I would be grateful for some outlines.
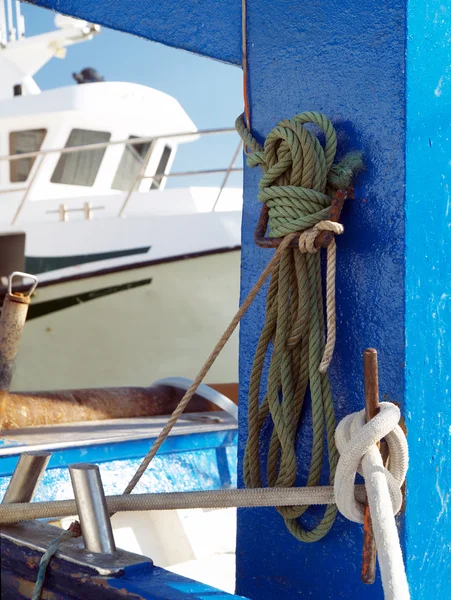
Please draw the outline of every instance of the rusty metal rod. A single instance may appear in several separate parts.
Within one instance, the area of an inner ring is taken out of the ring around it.
[[[269,220],[269,209],[267,205],[263,204],[254,234],[254,240],[257,245],[264,248],[274,248],[279,246],[283,242],[284,237],[274,238],[265,237]],[[336,191],[331,201],[328,220],[338,223],[345,200],[354,198],[354,191],[352,187],[347,189],[340,189]],[[330,231],[322,231],[317,237],[314,244],[317,249],[328,246],[334,234]],[[299,242],[299,233],[290,244],[291,247],[297,247]]]
[[[14,362],[17,355],[22,334],[25,323],[32,294],[37,286],[37,277],[19,272],[15,272],[10,275],[8,282],[8,291],[4,299],[1,311],[0,324],[0,424],[4,411],[7,397],[12,378]],[[32,279],[34,283],[27,293],[17,293],[12,291],[13,278],[17,276]]]
[[[183,396],[184,391],[167,385],[154,385],[148,388],[136,387],[102,388],[14,393],[5,394],[3,410],[0,416],[0,429],[10,429],[87,421],[122,418],[147,417],[171,414]],[[186,412],[200,412],[219,409],[200,395],[195,395],[190,402]],[[235,386],[217,386],[215,388],[234,398],[237,395],[232,393]]]
[[[364,376],[365,404],[365,416],[367,422],[379,413],[378,367],[377,351],[372,348],[367,348],[363,354]],[[365,503],[363,548],[361,578],[363,583],[368,584],[373,584],[376,576],[376,567],[377,549],[372,527],[371,519],[368,502]]]

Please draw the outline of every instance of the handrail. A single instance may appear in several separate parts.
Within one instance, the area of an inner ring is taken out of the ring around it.
[[[219,169],[213,169],[199,170],[180,172],[170,173],[162,175],[161,174],[147,175],[142,177],[142,180],[162,178],[162,177],[167,178],[200,175],[218,174],[223,173],[242,172],[244,168],[223,168]]]
[[[30,158],[55,153],[59,153],[63,154],[75,152],[95,150],[117,145],[131,145],[155,142],[162,139],[167,139],[188,137],[217,134],[237,133],[234,128],[219,128],[217,129],[210,129],[188,132],[168,134],[151,137],[134,138],[123,140],[115,140],[107,142],[101,142],[79,146],[45,149],[26,153],[7,155],[0,155],[0,161],[9,161],[20,160],[26,158]]]
[[[234,154],[233,154],[231,162],[227,170],[219,191],[215,201],[212,208],[212,212],[214,212],[218,204],[224,189],[231,174],[231,173],[239,171],[243,171],[243,168],[234,168],[235,163],[242,146],[242,142],[240,138],[240,140]]]
[[[43,149],[25,153],[0,156],[0,161],[12,161],[30,158],[38,159],[33,166],[27,187],[15,188],[10,188],[6,190],[0,190],[0,194],[18,191],[25,191],[24,195],[17,208],[12,221],[13,225],[17,222],[41,167],[44,157],[53,153],[64,154],[97,150],[122,145],[134,145],[148,143],[150,145],[140,169],[135,178],[118,212],[119,217],[123,216],[126,208],[133,194],[144,179],[152,179],[198,175],[226,173],[213,207],[214,211],[231,172],[241,172],[243,168],[233,168],[242,142],[233,155],[231,163],[227,169],[213,169],[149,175],[145,175],[150,156],[153,151],[155,142],[168,139],[207,136],[207,135],[237,133],[234,128],[216,128],[187,132],[173,133],[151,137],[132,138],[124,140],[116,140],[70,147]]]
[[[43,157],[40,157],[37,162],[38,162],[34,172],[29,182],[25,192],[19,205],[13,217],[11,224],[14,225],[16,222],[24,206],[29,195],[31,189],[36,178],[40,168],[43,162]]]

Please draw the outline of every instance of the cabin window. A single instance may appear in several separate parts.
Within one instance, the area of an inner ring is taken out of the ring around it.
[[[140,171],[145,160],[151,145],[151,141],[147,143],[127,144],[122,155],[121,159],[112,184],[113,189],[124,191],[129,191],[132,187]],[[137,139],[137,136],[130,136],[129,139]]]
[[[55,169],[51,178],[51,182],[69,185],[88,186],[92,186],[94,183],[106,150],[106,148],[99,148],[97,149],[61,154]],[[65,146],[66,148],[108,142],[112,136],[109,132],[73,129],[70,134]]]
[[[172,148],[168,146],[165,146],[163,152],[156,170],[155,176],[152,180],[151,189],[156,189],[160,188],[163,178],[166,172],[167,166],[172,152]]]
[[[37,129],[33,130],[29,130],[10,132],[9,137],[10,155],[18,154],[22,154],[39,151],[41,147],[47,131],[46,129]],[[36,159],[36,157],[29,157],[10,161],[10,182],[26,182]]]

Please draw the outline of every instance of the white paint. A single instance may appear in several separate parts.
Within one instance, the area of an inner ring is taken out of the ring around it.
[[[436,97],[440,97],[442,94],[442,89],[444,78],[442,75],[439,80],[438,84],[434,91],[434,93]]]
[[[44,287],[37,290],[35,304],[130,282],[151,279],[151,284],[102,297],[28,321],[24,331],[11,387],[16,390],[55,389],[112,386],[147,386],[157,379],[173,376],[181,376],[193,379],[238,308],[240,251],[236,250],[193,259],[172,262]],[[206,378],[206,383],[238,382],[238,330],[225,347]]]
[[[65,48],[70,45],[89,40],[99,31],[99,27],[77,19],[58,15],[54,18],[57,30],[28,38],[12,39],[0,48],[0,70],[2,74],[0,89],[0,98],[13,97],[13,85],[22,84],[23,94],[39,94],[40,90],[32,78],[45,64],[55,56],[62,59],[65,55]]]

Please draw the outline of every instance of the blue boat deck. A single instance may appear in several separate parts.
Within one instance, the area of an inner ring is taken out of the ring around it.
[[[52,456],[34,499],[38,501],[68,499],[74,497],[67,467],[75,462],[90,462],[99,464],[106,495],[112,495],[121,493],[167,420],[167,416],[156,417],[99,421],[1,431],[2,443],[0,447],[0,495],[4,494],[21,452],[51,451]],[[206,490],[236,487],[237,477],[237,421],[222,411],[216,412],[186,414],[180,419],[136,488],[137,493]]]

